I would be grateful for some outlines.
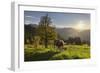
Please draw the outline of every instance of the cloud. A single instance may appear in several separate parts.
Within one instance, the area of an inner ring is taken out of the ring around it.
[[[26,16],[24,17],[30,18],[33,16]]]
[[[25,24],[31,24],[33,22],[26,20],[25,19]]]
[[[34,16],[25,16],[25,18],[29,18],[36,19],[40,19]]]
[[[34,16],[26,15],[24,20],[26,21],[23,23],[28,24],[37,24],[40,19],[40,18]]]
[[[72,28],[72,24],[65,24],[67,25],[64,24],[62,25],[55,25],[55,27],[60,28]]]

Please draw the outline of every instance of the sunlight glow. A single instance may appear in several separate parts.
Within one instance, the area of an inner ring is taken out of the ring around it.
[[[90,26],[82,21],[80,21],[72,28],[76,28],[74,29],[82,31],[85,30],[90,29]]]

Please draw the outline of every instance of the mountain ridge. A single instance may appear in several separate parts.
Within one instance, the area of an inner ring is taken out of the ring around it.
[[[70,37],[80,37],[82,41],[90,41],[90,29],[86,29],[86,30],[79,31],[73,28],[56,28],[56,31],[60,36],[61,37],[65,40],[66,40]]]

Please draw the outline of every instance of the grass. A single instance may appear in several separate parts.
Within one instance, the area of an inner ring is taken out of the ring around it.
[[[42,61],[47,60],[45,61],[50,60],[60,60],[69,59],[67,60],[74,59],[85,59],[90,58],[90,47],[87,45],[64,45],[65,50],[62,51],[56,48],[54,48],[51,46],[47,47],[49,48],[45,48],[42,46],[37,47],[39,48],[34,48],[34,46],[30,45],[25,45],[24,54],[24,60],[27,61]]]

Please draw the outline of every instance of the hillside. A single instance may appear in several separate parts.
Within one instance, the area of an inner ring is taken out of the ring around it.
[[[82,39],[80,40],[90,41],[90,30],[78,31],[72,28],[56,28],[56,31],[60,36],[61,37],[66,40],[70,37],[80,37]]]

